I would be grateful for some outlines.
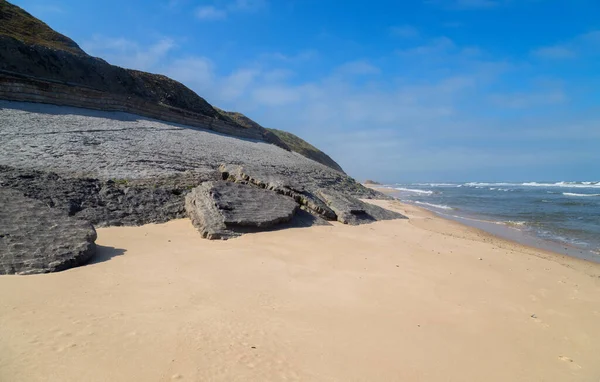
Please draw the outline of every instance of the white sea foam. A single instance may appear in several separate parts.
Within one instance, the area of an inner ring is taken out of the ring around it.
[[[566,182],[546,183],[528,182],[522,184],[523,186],[534,187],[551,187],[574,188],[600,188],[600,182],[595,183],[593,182]]]
[[[562,194],[566,196],[583,197],[596,197],[600,196],[600,194],[586,194],[572,193],[568,193],[566,192]]]
[[[414,184],[419,186],[438,187],[459,187],[463,186],[461,184],[449,183],[416,183]]]
[[[510,226],[516,226],[518,227],[523,226],[527,224],[527,222],[523,221],[504,221],[503,224]]]
[[[497,183],[475,182],[469,182],[464,184],[465,186],[478,188],[481,187],[551,187],[574,188],[600,188],[600,182],[595,182],[587,181],[585,182],[567,182],[545,183],[534,182],[514,183],[509,183],[501,182]]]
[[[445,210],[453,210],[453,208],[445,205],[440,205],[429,203],[416,201],[415,203],[421,205],[425,205],[430,207],[437,208]]]
[[[434,192],[429,190],[411,189],[400,187],[395,187],[395,189],[399,191],[410,192],[414,193],[430,195]]]
[[[469,182],[464,184],[465,186],[474,187],[484,187],[503,186],[516,186],[520,184],[512,183],[495,183],[475,182]]]

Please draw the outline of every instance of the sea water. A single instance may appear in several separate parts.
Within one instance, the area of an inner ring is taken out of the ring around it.
[[[550,249],[562,253],[600,262],[600,181],[586,181],[584,182],[511,182],[489,183],[478,182],[456,183],[424,183],[394,184],[385,186],[394,190],[394,196],[401,200],[430,210],[442,215],[491,232],[546,249]],[[526,240],[518,240],[519,236]],[[532,241],[526,238],[538,239]]]

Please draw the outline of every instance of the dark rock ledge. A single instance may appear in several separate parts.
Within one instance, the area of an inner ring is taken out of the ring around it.
[[[199,173],[189,171],[144,179],[120,180],[107,180],[61,175],[55,173],[0,166],[0,274],[29,274],[59,271],[84,264],[92,258],[95,250],[95,231],[91,223],[101,226],[138,225],[169,220],[189,216],[201,235],[208,239],[230,239],[245,233],[265,230],[275,227],[298,226],[290,223],[294,219],[305,225],[315,225],[337,220],[345,224],[355,225],[381,220],[406,218],[400,214],[369,204],[323,183],[319,186],[295,180],[293,173],[289,176],[250,166],[221,165],[218,170]]]
[[[57,209],[50,208],[38,201],[25,197],[17,191],[8,189],[0,188],[0,274],[31,274],[53,272],[64,270],[84,264],[90,260],[95,253],[96,232],[90,223],[67,216]]]

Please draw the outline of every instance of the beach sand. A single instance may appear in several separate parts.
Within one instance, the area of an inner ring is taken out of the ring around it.
[[[600,266],[508,242],[400,202],[376,201],[379,205],[395,208],[411,218],[352,227],[339,224],[251,234],[229,241],[204,241],[187,219],[139,227],[98,228],[99,257],[93,264],[54,274],[0,277],[0,381],[236,381],[600,381]]]

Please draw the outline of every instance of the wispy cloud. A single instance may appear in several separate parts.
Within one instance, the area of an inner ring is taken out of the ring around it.
[[[195,14],[196,17],[201,20],[221,20],[227,18],[227,10],[219,9],[214,6],[201,6],[196,9]]]
[[[415,38],[419,36],[419,30],[413,26],[409,25],[402,25],[400,26],[393,26],[389,28],[390,34],[393,36],[404,38]]]
[[[38,17],[43,18],[53,14],[62,14],[66,12],[65,7],[58,3],[44,2],[46,3],[34,3],[28,8],[32,13]]]
[[[342,65],[337,68],[337,72],[342,75],[369,75],[378,74],[382,71],[377,67],[365,60],[357,60],[355,61],[348,62]]]
[[[494,94],[490,96],[490,99],[493,104],[502,108],[517,109],[529,109],[544,106],[561,104],[567,101],[567,98],[563,91],[557,90],[536,93],[535,92],[529,93]]]
[[[260,55],[260,59],[265,60],[270,60],[283,62],[288,63],[300,63],[308,61],[314,59],[318,56],[318,52],[314,50],[303,50],[294,54],[289,54],[278,52],[264,53]]]
[[[569,41],[564,42],[553,45],[537,48],[530,53],[535,57],[545,59],[570,59],[583,56],[596,55],[600,55],[600,31],[595,30],[590,32],[579,35]]]
[[[148,46],[141,45],[134,41],[119,37],[115,38],[96,35],[91,40],[83,42],[82,46],[85,51],[94,56],[102,57],[112,64],[128,68],[135,68],[141,70],[150,70],[156,67],[176,45],[173,39],[167,38],[162,38]]]
[[[264,8],[268,5],[266,0],[235,0],[222,6],[208,5],[199,6],[195,11],[196,17],[201,20],[225,20],[231,13],[248,12],[254,12]]]
[[[448,9],[461,10],[480,10],[491,9],[496,8],[508,2],[507,0],[425,0],[424,3]]]
[[[540,58],[555,59],[566,59],[573,58],[577,55],[572,49],[565,46],[551,46],[539,48],[533,51],[533,55]]]
[[[443,36],[432,39],[425,44],[397,51],[398,54],[411,56],[412,55],[424,55],[440,53],[447,52],[456,48],[455,43],[448,37]]]

